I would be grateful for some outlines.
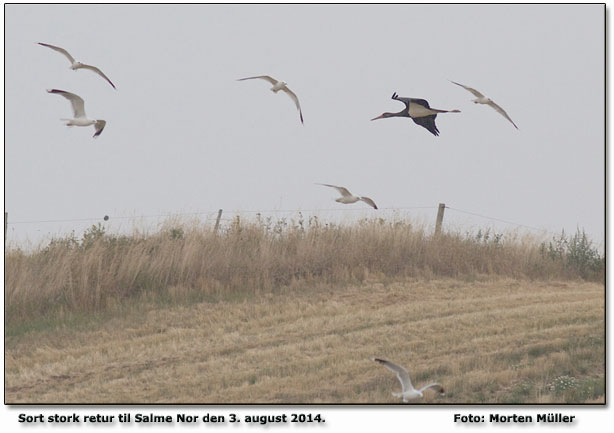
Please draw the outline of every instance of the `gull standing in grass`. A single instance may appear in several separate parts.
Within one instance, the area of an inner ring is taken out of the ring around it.
[[[66,91],[55,89],[48,89],[47,93],[58,94],[69,100],[72,106],[74,117],[73,119],[60,119],[64,121],[67,121],[66,126],[89,126],[93,125],[95,129],[94,138],[98,137],[102,132],[106,124],[106,120],[98,120],[88,119],[85,112],[84,104],[84,100],[77,95]]]
[[[248,80],[253,79],[263,79],[267,81],[273,85],[273,86],[270,90],[276,93],[281,90],[285,92],[294,102],[299,112],[301,123],[304,124],[303,120],[302,111],[299,102],[298,98],[295,93],[290,90],[285,82],[277,80],[267,75],[257,76],[238,79],[238,81]]]
[[[378,208],[373,200],[367,197],[356,196],[349,192],[349,190],[344,187],[337,186],[328,184],[323,184],[319,183],[316,185],[320,185],[334,188],[343,196],[336,199],[335,201],[341,203],[346,204],[350,204],[354,203],[358,201],[362,201],[366,203],[375,209],[379,209]]]
[[[403,102],[406,106],[404,110],[396,113],[386,112],[370,120],[376,120],[381,118],[398,117],[407,117],[412,119],[417,124],[425,128],[435,136],[439,136],[439,131],[435,124],[435,119],[438,113],[459,113],[459,110],[444,110],[432,108],[430,107],[428,102],[424,99],[401,97],[400,98],[396,92],[392,95],[391,99]]]
[[[459,83],[450,80],[452,83],[464,88],[473,94],[477,99],[471,100],[477,104],[486,104],[490,106],[499,113],[503,116],[510,122],[511,122],[516,129],[519,129],[516,125],[505,111],[497,104],[489,98],[485,96],[477,90]]]
[[[49,48],[62,54],[67,57],[71,64],[70,69],[74,70],[81,69],[85,69],[90,70],[96,73],[106,80],[115,90],[115,85],[111,81],[100,69],[94,66],[90,65],[84,64],[75,60],[68,52],[68,51],[60,47],[38,42],[38,44]]]
[[[393,396],[402,398],[405,403],[411,399],[415,399],[423,397],[423,390],[432,389],[442,395],[444,395],[444,389],[439,383],[432,383],[416,390],[412,384],[407,370],[403,367],[388,361],[372,357],[371,360],[379,363],[395,373],[402,387],[402,393],[392,393]]]

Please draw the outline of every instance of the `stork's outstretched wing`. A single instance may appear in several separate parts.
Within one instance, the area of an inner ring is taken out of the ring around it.
[[[430,108],[429,102],[424,99],[416,98],[403,97],[399,97],[397,93],[396,92],[393,94],[391,99],[396,100],[402,102],[409,108],[409,104],[411,103],[418,104],[424,107],[429,108]]]
[[[425,128],[434,135],[437,136],[439,135],[439,131],[435,123],[436,114],[431,115],[417,118],[411,118],[415,123]]]

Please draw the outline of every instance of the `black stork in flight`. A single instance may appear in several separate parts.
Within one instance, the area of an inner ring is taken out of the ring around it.
[[[397,113],[392,113],[386,112],[370,120],[374,120],[382,118],[397,117],[407,117],[412,119],[417,124],[425,128],[435,136],[439,136],[439,131],[435,124],[435,119],[438,113],[459,113],[459,110],[442,110],[429,107],[429,102],[424,99],[401,97],[400,98],[396,92],[392,95],[392,99],[405,103],[405,109]]]

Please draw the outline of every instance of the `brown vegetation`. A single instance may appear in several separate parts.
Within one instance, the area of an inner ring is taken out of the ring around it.
[[[399,403],[391,394],[400,388],[394,375],[369,360],[373,355],[406,365],[416,385],[439,380],[447,390],[445,397],[428,396],[420,403],[604,403],[604,260],[582,233],[542,242],[533,237],[490,233],[446,233],[437,237],[407,221],[365,220],[355,224],[324,224],[316,219],[243,222],[239,218],[218,233],[203,225],[169,222],[154,234],[112,235],[95,225],[80,237],[59,238],[33,252],[11,249],[5,253],[5,398],[7,403]]]
[[[6,318],[9,324],[50,314],[99,311],[130,298],[157,296],[182,301],[218,296],[226,297],[238,294],[271,292],[286,286],[317,283],[342,284],[361,282],[372,275],[385,280],[440,277],[471,278],[483,275],[544,280],[567,279],[603,280],[605,262],[582,233],[570,238],[563,236],[548,243],[541,243],[533,237],[483,232],[473,233],[448,233],[435,237],[421,227],[404,220],[392,221],[374,219],[348,225],[326,224],[313,217],[308,220],[261,220],[246,222],[237,217],[230,226],[216,234],[207,226],[169,222],[156,233],[150,235],[136,233],[130,236],[106,234],[101,226],[94,226],[79,239],[74,236],[54,240],[33,253],[13,249],[6,252],[5,291]]]

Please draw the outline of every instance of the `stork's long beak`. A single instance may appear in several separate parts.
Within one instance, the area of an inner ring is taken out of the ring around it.
[[[376,117],[372,119],[371,120],[371,121],[379,119],[384,117],[383,113],[382,115]]]

